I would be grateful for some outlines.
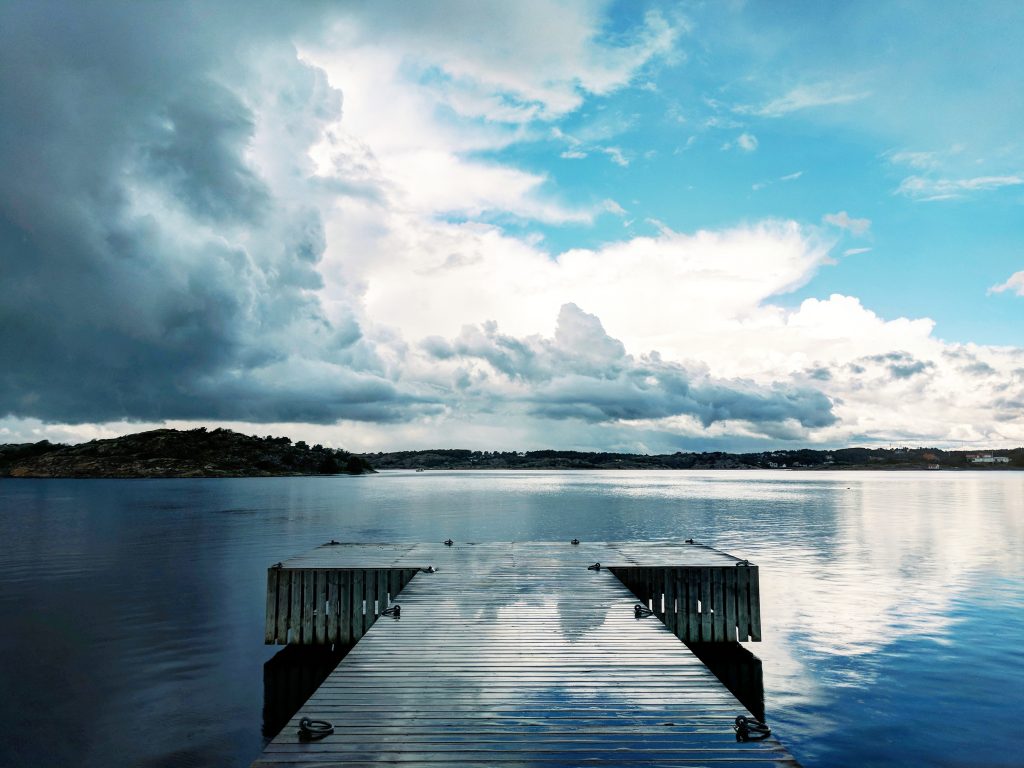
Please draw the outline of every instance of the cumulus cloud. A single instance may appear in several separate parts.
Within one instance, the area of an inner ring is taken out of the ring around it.
[[[375,47],[389,44],[401,50],[408,66],[418,66],[448,98],[448,105],[467,116],[493,119],[499,105],[501,118],[508,122],[552,119],[579,108],[586,94],[606,95],[630,83],[638,71],[654,59],[673,56],[681,29],[655,10],[646,13],[640,22],[617,35],[613,44],[604,33],[606,3],[584,0],[562,3],[533,0],[516,3],[469,3],[455,0],[426,4],[411,4],[391,1],[353,7],[349,18],[340,20],[327,38],[331,44],[347,47],[360,42],[357,34],[371,38]]]
[[[299,23],[288,14],[267,12],[258,23],[229,23],[229,10],[179,5],[94,7],[40,3],[4,6],[0,50],[0,165],[0,249],[6,288],[0,308],[1,412],[68,422],[187,418],[334,421],[339,418],[394,419],[413,413],[425,400],[387,376],[351,311],[329,320],[315,292],[323,285],[318,265],[324,250],[323,199],[305,152],[341,111],[342,95],[327,84],[324,73],[299,61],[278,27],[297,29]],[[351,185],[349,192],[373,197],[373,190]]]
[[[740,421],[759,432],[787,422],[808,429],[834,424],[830,400],[814,388],[779,384],[764,387],[744,380],[717,380],[704,369],[663,360],[657,352],[635,357],[627,353],[622,342],[607,335],[599,319],[571,303],[561,306],[553,338],[535,335],[521,339],[500,333],[496,323],[467,327],[451,342],[434,336],[423,341],[423,350],[438,361],[455,362],[464,396],[486,396],[501,387],[504,408],[523,407],[529,415],[557,419],[576,419],[588,422],[624,422],[690,416],[706,428],[717,422]],[[495,375],[502,379],[497,385],[492,379]]]
[[[349,5],[239,13],[232,6],[8,4],[0,8],[0,259],[6,288],[0,306],[0,435],[38,434],[42,423],[62,422],[51,434],[88,437],[129,423],[253,423],[327,442],[336,423],[360,448],[453,444],[676,450],[694,445],[749,446],[787,440],[835,443],[859,437],[1003,441],[1024,438],[1024,357],[1018,349],[960,348],[937,340],[928,318],[881,318],[851,296],[781,300],[827,266],[838,232],[782,219],[683,233],[657,222],[652,235],[558,251],[523,223],[581,224],[626,211],[612,200],[564,200],[550,177],[499,158],[503,149],[543,137],[568,153],[611,155],[611,137],[628,128],[628,119],[594,118],[572,137],[552,137],[552,123],[591,97],[624,87],[674,50],[677,31],[656,13],[607,42],[602,6],[581,2],[557,5],[557,21],[538,31],[535,11],[517,4],[463,5],[449,13],[402,3],[388,14]],[[852,230],[868,226],[840,211],[832,224]]]

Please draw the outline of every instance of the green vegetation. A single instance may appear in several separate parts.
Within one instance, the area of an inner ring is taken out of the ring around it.
[[[374,471],[367,461],[348,452],[316,445],[310,447],[301,441],[293,445],[289,438],[248,436],[229,430],[200,428],[192,430],[159,429],[106,440],[96,440],[73,446],[52,444],[46,441],[32,444],[0,445],[0,474],[16,477],[109,477],[113,478],[170,477],[226,477],[355,474]]]
[[[525,452],[498,452],[449,449],[366,454],[361,455],[378,469],[719,469],[884,469],[888,470],[953,469],[1024,469],[1024,449],[972,451],[948,451],[931,448],[910,448],[876,449],[855,447],[828,451],[805,449],[736,454],[722,452],[682,453],[657,455],[546,450]],[[1008,463],[972,464],[971,457],[989,455],[1010,458]]]

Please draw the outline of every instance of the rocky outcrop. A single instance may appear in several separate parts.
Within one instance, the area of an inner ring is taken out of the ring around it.
[[[0,446],[0,475],[30,478],[76,477],[81,478],[225,477],[359,474],[374,471],[367,460],[344,451],[292,442],[289,438],[248,436],[226,429],[208,430],[201,428],[192,430],[161,429],[70,446],[43,443]]]

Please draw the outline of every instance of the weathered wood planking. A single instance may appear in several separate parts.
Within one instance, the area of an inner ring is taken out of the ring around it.
[[[380,618],[254,763],[255,768],[400,764],[446,766],[573,766],[599,761],[609,765],[716,766],[719,768],[795,766],[796,762],[774,737],[762,742],[738,743],[732,728],[735,716],[749,713],[697,658],[655,617],[635,619],[632,607],[637,598],[608,570],[586,570],[586,558],[552,552],[537,553],[529,545],[457,546],[428,553],[437,573],[420,572],[401,586],[401,619]],[[685,605],[692,576],[701,595],[701,566],[680,569],[665,565],[627,575],[652,595],[659,590],[667,622],[689,619],[677,605]],[[332,721],[336,732],[320,741],[301,742],[296,733],[302,717]],[[408,562],[359,561],[379,569]],[[388,573],[388,591],[396,584]]]
[[[274,567],[268,571],[268,585],[265,639],[266,643],[316,645],[349,644],[358,640],[390,604],[416,571],[412,569],[290,569]]]
[[[687,642],[732,642],[761,641],[757,567],[741,561],[739,565],[703,567],[610,567],[611,571],[634,593],[641,603],[652,609],[665,624],[681,639]]]
[[[451,548],[441,544],[327,544],[272,568],[268,576],[267,612],[265,639],[267,643],[331,644],[357,641],[420,568],[430,565],[441,568],[454,561],[506,559],[517,567],[533,570],[589,565],[598,561],[612,572],[679,637],[688,642],[760,641],[761,637],[757,567],[705,545],[652,542],[627,543],[595,542],[574,545],[558,542],[458,544]],[[295,577],[301,572],[301,584],[296,586]]]

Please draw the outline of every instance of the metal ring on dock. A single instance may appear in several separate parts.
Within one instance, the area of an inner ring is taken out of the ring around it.
[[[597,562],[592,565],[588,566],[588,570],[600,571],[601,570],[601,566],[600,562]]]
[[[573,538],[570,543],[573,545],[579,545],[580,542],[578,538]]]
[[[771,734],[771,729],[767,724],[752,717],[741,715],[735,719],[734,729],[736,733],[737,741],[743,742],[750,741],[759,741],[768,738]]]
[[[634,605],[634,614],[636,619],[648,617],[654,615],[654,611],[639,603]]]
[[[451,538],[449,538],[443,542],[445,546],[452,546],[454,542]]]
[[[305,741],[321,739],[334,732],[334,728],[333,724],[325,720],[315,720],[305,717],[300,720],[299,725],[298,735],[300,739]]]

